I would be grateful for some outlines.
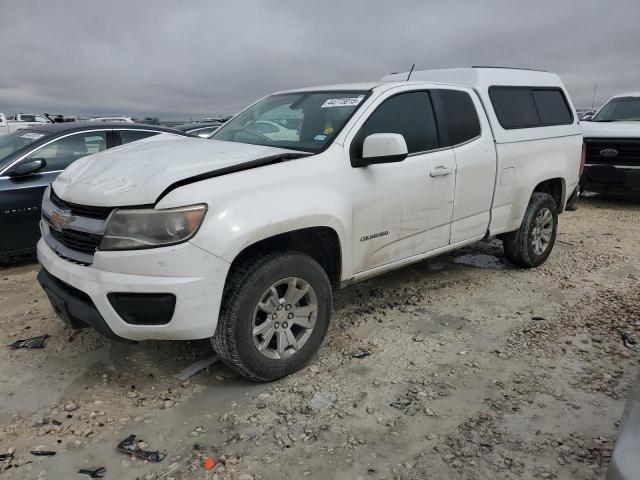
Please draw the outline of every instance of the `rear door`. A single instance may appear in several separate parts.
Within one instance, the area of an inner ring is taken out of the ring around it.
[[[351,156],[358,155],[358,149],[365,137],[375,133],[397,133],[403,135],[408,146],[409,156],[400,162],[353,168],[349,171],[352,193],[353,217],[353,249],[355,274],[448,245],[449,241],[455,182],[455,160],[453,150],[448,148],[442,149],[439,143],[436,122],[429,91],[404,91],[380,101],[352,140],[350,151]]]
[[[58,174],[74,161],[87,155],[99,152],[107,148],[107,131],[92,131],[71,134],[55,140],[36,149],[23,158],[20,163],[28,162],[34,159],[42,159],[46,160],[46,166],[41,170],[32,174],[18,177],[4,176],[0,178],[0,190],[3,196],[3,210],[11,213],[3,216],[6,220],[2,226],[3,242],[3,249],[7,252],[12,252],[31,249],[35,247],[40,235],[39,227],[40,211],[43,193],[46,187],[51,184]]]
[[[456,169],[455,174],[455,190],[450,239],[451,244],[481,237],[486,234],[490,221],[490,213],[495,186],[496,172],[496,152],[492,133],[482,106],[476,94],[463,89],[448,88],[431,90],[437,118],[441,144],[452,148],[455,156]]]

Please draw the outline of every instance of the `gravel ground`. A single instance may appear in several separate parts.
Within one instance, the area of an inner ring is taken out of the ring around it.
[[[264,385],[248,383],[218,363],[183,382],[173,376],[183,368],[212,354],[208,342],[146,342],[139,344],[113,343],[90,331],[71,332],[56,319],[35,279],[38,266],[28,262],[0,269],[0,344],[47,333],[50,337],[44,350],[0,350],[0,453],[14,452],[13,459],[0,461],[0,478],[73,479],[80,468],[106,466],[107,478],[248,480],[287,478],[378,479],[467,479],[602,478],[608,463],[627,391],[638,373],[637,352],[624,347],[621,332],[640,338],[640,203],[591,197],[581,202],[579,210],[561,215],[558,242],[547,264],[535,270],[518,270],[502,261],[499,241],[486,242],[350,287],[337,295],[331,329],[317,360],[303,371],[280,381]],[[161,463],[149,463],[116,451],[115,445],[130,434],[137,434],[142,447],[169,453]],[[56,450],[54,457],[33,456],[31,450]],[[207,456],[216,460],[216,468],[205,471],[202,465]]]

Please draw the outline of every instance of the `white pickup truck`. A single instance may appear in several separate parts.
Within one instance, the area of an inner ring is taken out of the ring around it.
[[[603,194],[640,195],[640,91],[635,91],[614,96],[604,105],[600,108],[590,120],[581,122],[586,148],[585,174],[581,176],[581,190],[590,191]]]
[[[13,132],[17,130],[31,127],[41,125],[44,123],[53,123],[48,119],[41,115],[33,115],[19,114],[16,116],[16,120],[8,120],[5,114],[0,112],[0,135],[5,135]]]
[[[223,125],[210,140],[163,135],[99,153],[75,162],[57,178],[44,196],[38,257],[43,268],[38,278],[58,315],[73,328],[91,326],[104,335],[132,340],[212,338],[214,348],[226,363],[249,379],[267,381],[289,374],[304,366],[320,348],[330,320],[333,289],[496,235],[503,239],[506,256],[519,267],[534,267],[546,261],[554,245],[558,216],[578,182],[583,141],[575,110],[560,79],[552,73],[494,68],[414,72],[410,82],[403,73],[377,82],[300,89],[276,93],[255,103]],[[277,139],[253,127],[265,117],[276,123],[280,117],[300,119],[296,138]]]

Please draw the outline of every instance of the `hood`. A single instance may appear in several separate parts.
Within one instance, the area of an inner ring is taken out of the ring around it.
[[[189,183],[190,179],[206,178],[221,173],[229,173],[244,167],[259,166],[262,159],[273,161],[279,157],[286,158],[309,155],[307,153],[271,147],[179,136],[171,134],[161,134],[150,138],[101,152],[76,161],[57,177],[53,184],[53,188],[59,197],[71,203],[95,206],[119,206],[146,205],[155,203],[160,195],[173,185]]]
[[[640,121],[614,122],[597,122],[581,121],[580,124],[585,138],[636,138],[640,139]]]

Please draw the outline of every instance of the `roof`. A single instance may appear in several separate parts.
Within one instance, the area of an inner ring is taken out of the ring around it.
[[[499,67],[473,67],[471,68],[459,68],[413,71],[411,75],[411,81],[436,82],[443,82],[456,85],[485,89],[492,85],[535,86],[554,86],[563,87],[561,80],[556,74],[541,71]],[[386,75],[382,81],[393,82],[406,80],[410,72],[403,72]]]
[[[112,122],[62,122],[60,123],[46,124],[30,126],[23,130],[35,131],[47,134],[51,134],[65,132],[70,132],[86,130],[121,129],[141,129],[159,131],[170,133],[180,133],[173,129],[166,127],[154,125],[134,123]]]
[[[640,97],[640,90],[636,91],[635,91],[618,94],[614,95],[610,100],[617,98],[628,97]]]
[[[309,92],[340,91],[368,91],[383,84],[384,83],[379,81],[377,82],[350,83],[319,86],[303,87],[301,88],[285,90],[274,93],[279,94],[303,92]]]
[[[366,91],[382,88],[386,89],[399,85],[418,85],[426,83],[455,85],[476,88],[484,86],[485,89],[492,85],[555,86],[563,87],[562,82],[556,74],[537,70],[503,67],[472,67],[468,68],[460,68],[413,71],[409,81],[406,80],[410,72],[402,72],[394,73],[384,76],[381,81],[306,87],[281,91],[275,94],[306,92],[339,91]]]

